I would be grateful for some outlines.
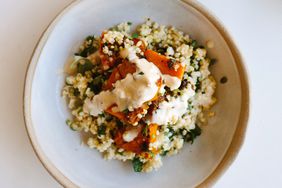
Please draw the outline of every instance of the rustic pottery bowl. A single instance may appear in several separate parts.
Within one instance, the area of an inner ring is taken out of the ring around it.
[[[112,1],[86,0],[84,1],[76,1],[66,8],[51,24],[45,32],[35,50],[26,76],[24,99],[24,113],[27,131],[36,154],[44,166],[57,181],[67,187],[164,187],[203,187],[212,185],[230,165],[236,156],[243,142],[247,123],[249,104],[248,82],[242,59],[230,36],[222,26],[204,7],[195,1],[157,0],[152,1],[146,0],[118,0]],[[147,174],[133,172],[129,163],[123,163],[119,161],[105,161],[97,151],[89,148],[81,143],[80,134],[72,131],[65,125],[65,121],[70,115],[65,102],[61,96],[61,90],[63,86],[65,76],[63,72],[64,65],[76,50],[86,35],[94,34],[99,35],[103,30],[123,21],[128,21],[138,24],[142,22],[148,17],[162,24],[173,25],[179,29],[184,31],[204,45],[209,40],[213,41],[215,47],[208,50],[209,56],[217,59],[217,64],[212,67],[212,72],[217,82],[216,96],[219,102],[212,108],[216,114],[203,129],[203,134],[191,145],[187,144],[179,155],[164,159],[164,165],[159,171]],[[220,80],[224,75],[229,80],[221,85]]]

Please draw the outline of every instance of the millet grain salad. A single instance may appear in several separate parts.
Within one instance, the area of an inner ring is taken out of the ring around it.
[[[88,36],[74,57],[74,61],[70,66],[63,91],[63,95],[68,102],[68,106],[72,114],[72,118],[65,121],[72,130],[88,132],[89,136],[87,144],[90,148],[94,148],[103,154],[105,159],[116,159],[124,161],[131,160],[135,172],[149,172],[162,166],[161,157],[177,154],[186,142],[193,143],[194,139],[201,134],[201,126],[206,120],[202,112],[209,109],[217,101],[213,96],[216,86],[216,82],[210,74],[209,66],[213,60],[208,58],[206,49],[200,46],[186,34],[175,28],[161,25],[148,19],[145,23],[137,27],[135,32],[130,32],[131,22],[122,23],[103,32],[100,37]]]

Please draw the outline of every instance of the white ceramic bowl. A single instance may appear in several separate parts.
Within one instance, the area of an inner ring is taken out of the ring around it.
[[[157,0],[152,1],[146,0],[118,0],[112,1],[87,0],[83,1],[77,1],[65,9],[52,23],[42,37],[34,53],[27,73],[24,100],[24,112],[26,125],[34,150],[45,167],[62,185],[69,187],[164,187],[182,187],[209,186],[221,175],[234,159],[243,141],[248,115],[248,85],[245,71],[239,53],[229,35],[213,16],[195,1]],[[191,145],[187,144],[179,155],[164,159],[164,165],[159,171],[148,174],[133,172],[130,164],[117,161],[105,161],[97,151],[82,145],[79,133],[71,131],[64,121],[70,116],[65,103],[61,96],[61,91],[64,81],[63,66],[77,49],[79,45],[86,36],[92,34],[98,35],[106,28],[124,21],[129,21],[138,24],[144,21],[147,16],[162,24],[173,25],[182,30],[203,44],[208,40],[213,40],[215,47],[208,50],[209,56],[217,59],[218,63],[212,67],[212,73],[218,83],[216,95],[218,101],[213,109],[217,114],[203,130],[203,134]],[[227,76],[228,82],[223,85],[218,82],[222,76]]]

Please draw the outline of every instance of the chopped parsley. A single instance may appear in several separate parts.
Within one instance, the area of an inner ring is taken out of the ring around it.
[[[142,134],[145,138],[148,134],[148,124],[146,124],[142,131]]]
[[[95,92],[93,93],[97,94],[102,90],[103,82],[104,84],[104,79],[102,75],[98,75],[100,76],[95,77],[92,82],[89,83],[88,86],[92,92]]]
[[[128,111],[130,110],[126,109],[122,111],[124,114],[128,114],[130,112]]]
[[[141,172],[143,168],[143,163],[141,162],[139,158],[135,157],[132,161],[133,168],[135,172]]]
[[[193,144],[194,141],[197,136],[200,136],[202,131],[200,127],[196,124],[195,128],[191,130],[189,130],[187,134],[184,136],[184,140],[187,142],[191,142]]]
[[[168,151],[167,149],[166,151],[164,151],[161,153],[159,154],[164,157],[165,156],[167,155]]]
[[[85,58],[84,58],[80,60],[79,61],[77,65],[77,72],[82,74],[84,75],[86,71],[91,71],[94,67],[93,63],[89,60]]]
[[[84,50],[82,50],[78,53],[76,53],[74,54],[82,57],[86,57],[98,50],[97,47],[96,47],[93,45],[95,40],[96,40],[94,36],[88,36],[85,40],[85,45],[83,49]]]
[[[120,120],[116,119],[116,125],[118,129],[122,129],[124,125]]]
[[[195,85],[196,89],[197,92],[201,87],[201,83],[198,77]]]
[[[139,34],[138,36],[138,33],[133,33],[132,36],[133,40],[134,38],[138,38]]]
[[[174,139],[173,138],[176,134],[176,133],[172,127],[168,127],[169,131],[169,132],[171,135],[169,137],[170,140]]]
[[[102,125],[98,126],[98,128],[97,132],[98,136],[105,135],[106,129],[106,128],[105,124],[100,124]]]
[[[100,113],[99,115],[98,113],[98,117],[105,117],[105,114],[104,113]]]
[[[113,120],[113,117],[111,115],[105,114],[105,118],[107,122],[109,122]]]
[[[193,105],[191,101],[188,101],[188,104],[187,111],[191,111],[194,106]]]
[[[66,123],[69,127],[72,123],[73,122],[69,119],[68,120],[67,118]]]
[[[196,48],[198,45],[196,40],[192,40],[191,42],[191,46],[194,48]]]

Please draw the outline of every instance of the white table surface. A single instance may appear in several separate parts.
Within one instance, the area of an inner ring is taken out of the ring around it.
[[[251,90],[251,111],[246,140],[236,160],[229,169],[213,187],[282,187],[282,83],[282,0],[199,0],[219,18],[230,32],[242,53],[249,71]],[[22,101],[25,72],[32,52],[40,36],[49,23],[71,0],[0,0],[0,89],[0,187],[4,188],[17,187],[26,188],[61,187],[46,171],[35,156],[28,139],[23,120]]]

